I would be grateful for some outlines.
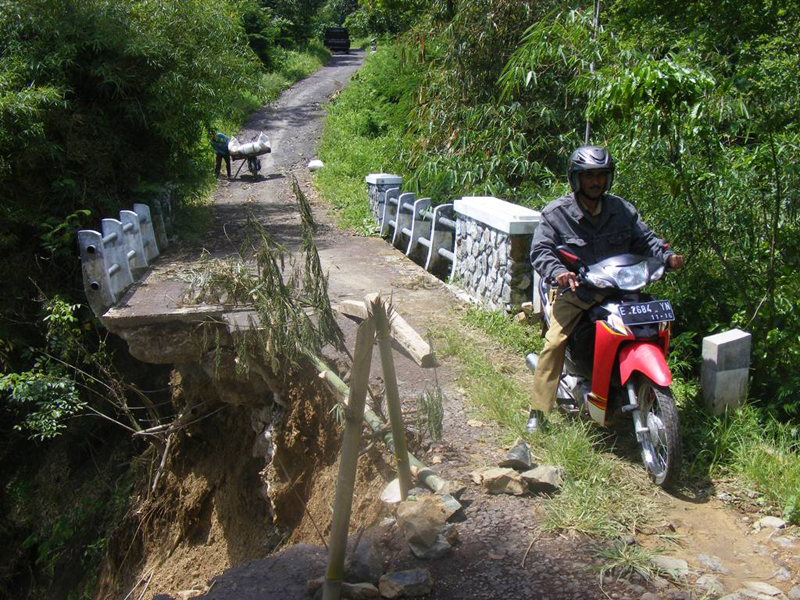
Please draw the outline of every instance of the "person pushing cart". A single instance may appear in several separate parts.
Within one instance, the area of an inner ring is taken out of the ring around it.
[[[234,137],[230,138],[222,133],[214,133],[209,130],[209,139],[216,156],[215,176],[219,176],[222,161],[225,161],[228,179],[231,179],[231,160],[243,160],[233,178],[237,177],[245,163],[254,179],[261,167],[259,156],[271,152],[271,145],[269,139],[263,132],[258,134],[251,142],[241,143]]]

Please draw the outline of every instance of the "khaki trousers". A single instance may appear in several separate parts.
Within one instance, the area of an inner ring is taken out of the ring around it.
[[[584,312],[595,303],[581,301],[573,292],[568,291],[559,297],[554,289],[551,293],[552,307],[550,325],[545,337],[545,347],[539,356],[534,376],[533,389],[531,408],[546,413],[551,412],[555,406],[558,386],[562,373],[568,339],[574,330]]]

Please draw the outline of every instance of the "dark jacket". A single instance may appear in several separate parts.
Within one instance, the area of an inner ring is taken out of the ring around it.
[[[603,196],[603,205],[597,227],[592,222],[572,193],[551,202],[541,211],[541,220],[534,233],[531,251],[531,261],[535,270],[544,279],[554,283],[556,276],[568,270],[556,255],[556,247],[565,243],[583,262],[589,265],[619,254],[630,253],[665,259],[674,253],[663,248],[664,241],[656,236],[642,220],[633,205],[619,197],[608,194]]]

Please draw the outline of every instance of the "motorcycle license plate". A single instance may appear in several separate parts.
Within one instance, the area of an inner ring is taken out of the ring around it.
[[[659,300],[649,302],[641,303],[619,304],[619,313],[624,324],[631,325],[644,324],[675,320],[673,310],[668,300]]]

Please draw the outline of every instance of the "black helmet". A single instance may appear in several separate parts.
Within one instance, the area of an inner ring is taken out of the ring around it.
[[[582,146],[575,150],[570,157],[568,171],[568,179],[572,190],[576,193],[580,190],[580,184],[579,173],[591,170],[599,170],[608,171],[609,175],[606,181],[604,193],[609,191],[613,182],[615,166],[613,159],[606,148],[595,146]]]

